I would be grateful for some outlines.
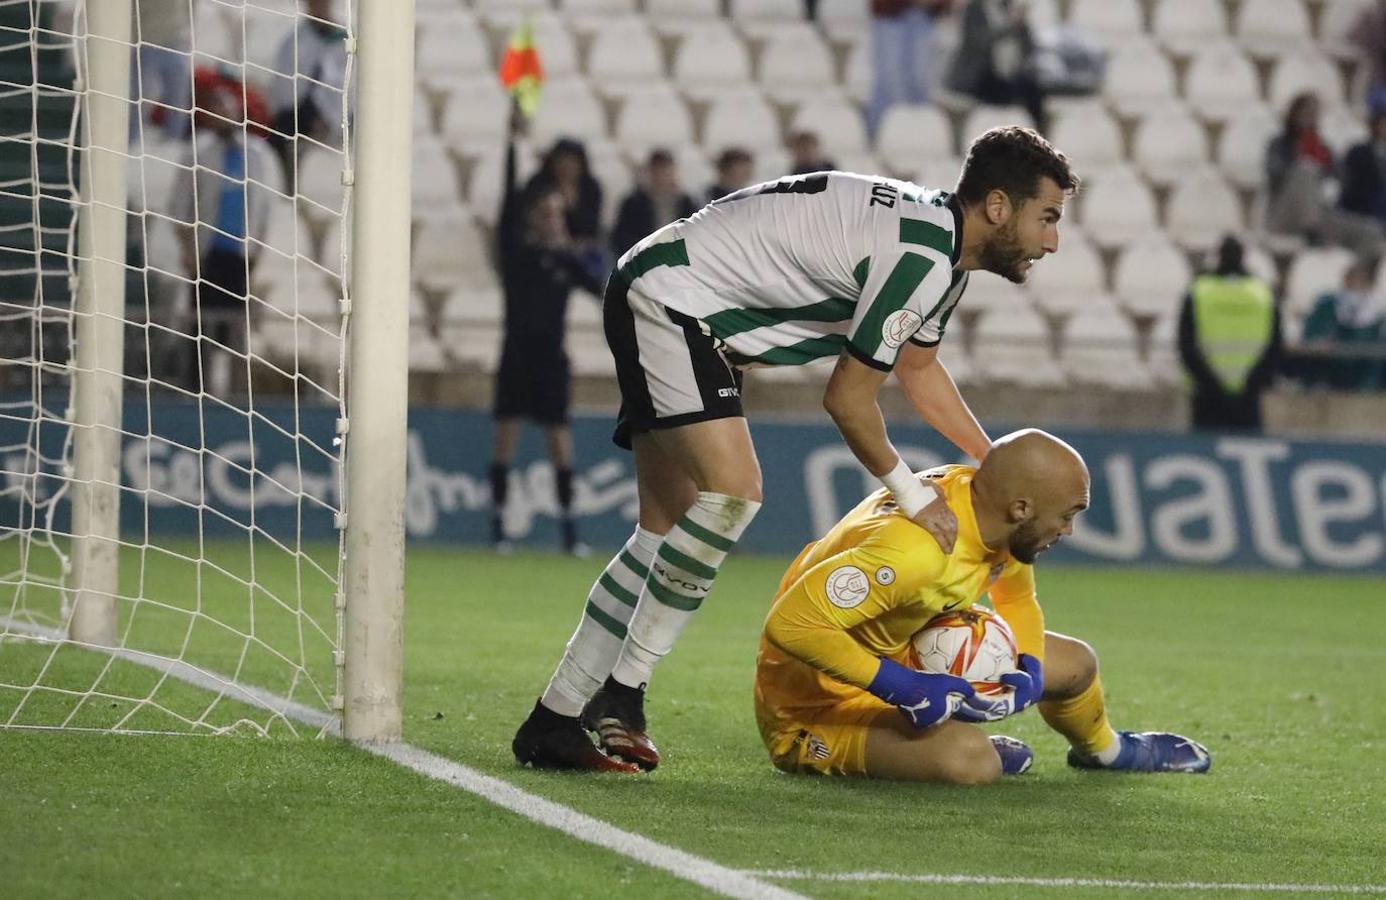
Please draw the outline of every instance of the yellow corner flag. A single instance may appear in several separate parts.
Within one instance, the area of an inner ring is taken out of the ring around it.
[[[528,20],[524,20],[513,33],[500,63],[499,76],[502,85],[511,93],[525,117],[532,117],[537,107],[544,73],[533,38],[532,28]]]

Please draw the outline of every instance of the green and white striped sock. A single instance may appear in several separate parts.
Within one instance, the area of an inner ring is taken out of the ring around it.
[[[633,616],[628,624],[626,641],[611,674],[616,681],[634,687],[648,683],[655,664],[670,652],[679,635],[710,590],[721,564],[760,508],[760,503],[718,493],[700,492],[695,502],[660,544]]]
[[[593,585],[581,621],[569,641],[564,654],[541,699],[544,706],[562,715],[577,716],[611,671],[618,657],[653,557],[662,540],[662,536],[639,527]]]

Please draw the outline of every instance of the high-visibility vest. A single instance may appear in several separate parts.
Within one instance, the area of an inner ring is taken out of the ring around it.
[[[1193,313],[1198,346],[1226,391],[1236,393],[1244,387],[1250,372],[1272,339],[1274,323],[1274,304],[1268,285],[1252,276],[1227,277],[1204,275],[1196,279],[1192,288]]]

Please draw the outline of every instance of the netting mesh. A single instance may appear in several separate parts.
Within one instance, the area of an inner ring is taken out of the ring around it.
[[[90,71],[89,7],[101,0],[0,0],[0,727],[82,728],[129,731],[293,731],[285,701],[323,711],[328,728],[340,705],[342,448],[346,332],[349,321],[350,133],[354,39],[351,3],[284,0],[133,0],[128,86]],[[81,127],[95,93],[119,96],[130,108],[121,364],[123,408],[117,464],[120,513],[115,638],[97,645],[72,639],[75,473],[76,394],[87,375],[76,364],[83,314],[75,307],[84,278],[96,278],[78,252],[87,173]]]

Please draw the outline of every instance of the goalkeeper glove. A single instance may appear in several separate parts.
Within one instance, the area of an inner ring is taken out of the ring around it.
[[[914,727],[922,729],[936,724],[950,717],[965,699],[974,695],[976,691],[967,680],[951,675],[920,672],[906,667],[886,658],[881,658],[878,672],[867,689],[876,696],[898,707]]]
[[[964,702],[954,716],[960,720],[975,723],[997,721],[1024,710],[1035,703],[1041,698],[1044,689],[1042,664],[1035,656],[1021,653],[1018,659],[1020,670],[1002,675],[999,680],[1011,689],[996,697],[976,695]]]

